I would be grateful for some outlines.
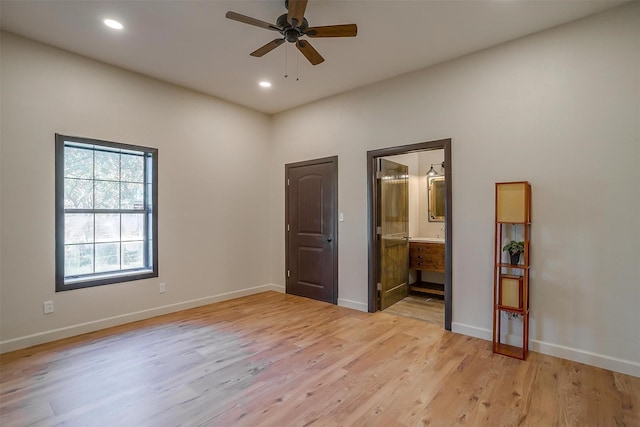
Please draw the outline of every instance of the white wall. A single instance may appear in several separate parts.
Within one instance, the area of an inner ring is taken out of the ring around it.
[[[0,340],[3,351],[157,314],[269,288],[271,264],[267,256],[256,256],[269,252],[267,207],[270,201],[263,181],[268,172],[270,117],[232,104],[115,68],[2,32],[1,61],[2,114],[1,147],[1,295]],[[159,148],[159,278],[58,293],[54,291],[54,136],[55,132]],[[43,315],[43,301],[54,301],[55,313]],[[167,294],[159,294],[158,285],[161,281],[167,284]]]
[[[531,299],[531,349],[640,375],[640,285],[640,258],[637,247],[640,240],[640,133],[640,5],[636,1],[620,8],[404,76],[307,105],[275,116],[273,124],[274,159],[271,166],[273,282],[284,284],[283,177],[285,163],[333,155],[339,155],[339,208],[346,216],[339,229],[339,303],[366,309],[367,293],[367,243],[366,150],[452,137],[453,235],[453,330],[490,339],[492,323],[492,259],[495,181],[528,180],[533,185]]]

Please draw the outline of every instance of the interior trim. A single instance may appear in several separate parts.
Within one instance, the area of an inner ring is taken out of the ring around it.
[[[381,157],[439,149],[444,149],[446,191],[445,198],[445,282],[444,286],[445,312],[445,321],[444,328],[450,331],[452,320],[452,186],[451,138],[367,151],[367,194],[368,246],[368,312],[374,312],[378,310],[376,278],[376,267],[379,262],[378,245],[376,245],[376,227],[378,216],[375,208],[377,204],[376,185],[376,160]]]
[[[6,340],[0,342],[0,354],[36,345],[116,326],[157,316],[176,312],[241,297],[268,291],[273,291],[281,293],[285,291],[283,286],[274,284],[267,284],[243,289],[199,298],[133,312],[76,324],[50,330],[38,333],[26,335]]]
[[[534,352],[569,360],[637,377],[640,377],[640,364],[636,362],[574,348],[533,339],[529,339],[529,350]],[[454,332],[488,341],[492,341],[492,330],[455,322],[452,325],[452,331]],[[521,341],[522,337],[515,337],[513,338]]]

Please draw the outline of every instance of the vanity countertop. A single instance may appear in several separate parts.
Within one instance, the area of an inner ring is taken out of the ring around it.
[[[412,237],[408,240],[411,242],[435,243],[439,243],[444,244],[445,242],[444,238],[432,237]]]

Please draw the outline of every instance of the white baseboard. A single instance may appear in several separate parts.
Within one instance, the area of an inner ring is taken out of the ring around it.
[[[286,293],[286,291],[285,286],[273,284],[268,284],[260,287],[258,288],[267,288],[269,289],[260,290],[259,292],[270,291],[273,291],[281,293]],[[254,293],[258,293],[258,292],[254,292]]]
[[[536,340],[530,340],[530,349],[537,352],[582,363],[593,366],[618,372],[636,377],[640,377],[640,363],[582,350]]]
[[[7,340],[0,342],[0,354],[52,341],[95,331],[106,328],[188,309],[245,296],[267,291],[273,291],[284,293],[285,288],[279,285],[269,284],[215,295],[167,305],[97,320],[69,326]]]
[[[640,363],[569,347],[532,339],[529,342],[529,349],[536,352],[577,362],[637,377],[640,377]],[[492,340],[492,331],[487,329],[477,327],[454,322],[452,324],[452,332],[454,332],[490,341]],[[506,342],[515,342],[514,337],[507,337]]]
[[[368,311],[368,304],[360,302],[342,298],[338,298],[338,305],[344,307],[366,312]]]
[[[3,341],[0,341],[0,353],[3,353],[81,334],[174,312],[267,291],[285,293],[285,288],[279,285],[268,284],[245,289],[177,303],[79,324]],[[640,378],[640,363],[582,350],[537,340],[530,340],[529,348],[533,351],[630,375]],[[492,331],[474,326],[453,322],[452,327],[453,332],[490,341],[492,340]],[[339,297],[337,305],[365,312],[369,311],[368,306],[364,303]]]
[[[452,322],[452,332],[459,333],[465,335],[474,337],[490,341],[492,340],[492,331],[483,328],[479,328],[474,326],[463,324],[455,322]]]

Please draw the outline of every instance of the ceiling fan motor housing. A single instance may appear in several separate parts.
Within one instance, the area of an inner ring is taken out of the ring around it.
[[[306,18],[304,18],[302,23],[299,27],[294,27],[289,23],[287,18],[287,14],[282,14],[276,21],[276,26],[281,29],[280,32],[285,38],[288,42],[293,43],[297,42],[299,37],[305,34],[305,33],[308,28],[308,22]]]

